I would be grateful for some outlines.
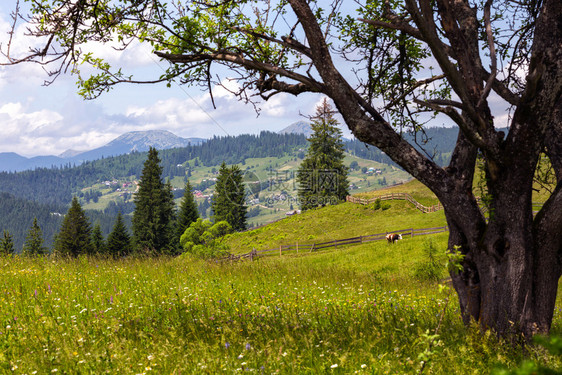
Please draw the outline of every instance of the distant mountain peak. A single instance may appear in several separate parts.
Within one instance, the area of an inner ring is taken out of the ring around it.
[[[309,136],[313,134],[313,132],[309,122],[303,121],[298,121],[279,131],[277,132],[280,134],[303,134],[308,137]]]
[[[79,151],[70,149],[58,155],[59,158],[72,158],[77,155],[85,151]]]
[[[126,133],[120,136],[107,144],[107,146],[124,145],[130,145],[131,149],[127,152],[134,151],[146,151],[151,147],[158,149],[164,149],[180,147],[184,147],[191,143],[200,143],[198,142],[193,142],[193,140],[180,137],[166,130],[152,130],[148,131],[134,131]]]
[[[123,134],[107,144],[103,146],[89,151],[81,152],[73,150],[68,150],[58,156],[42,156],[31,158],[26,158],[14,153],[0,153],[0,171],[20,171],[44,167],[62,166],[71,163],[78,165],[84,162],[114,156],[130,153],[134,151],[142,152],[147,151],[151,147],[161,150],[173,148],[185,147],[190,144],[195,145],[200,144],[206,140],[199,138],[183,138],[165,130],[153,130],[149,131],[135,131]]]

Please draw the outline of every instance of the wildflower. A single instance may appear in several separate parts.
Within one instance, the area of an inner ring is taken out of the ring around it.
[[[230,345],[227,341],[225,344],[225,349],[229,349]]]
[[[331,368],[333,369],[338,367],[338,364],[335,364],[331,365]]]
[[[251,348],[251,346],[248,342],[245,347],[246,350],[250,350]]]
[[[368,366],[366,364],[362,364],[361,367],[361,368],[365,368]]]

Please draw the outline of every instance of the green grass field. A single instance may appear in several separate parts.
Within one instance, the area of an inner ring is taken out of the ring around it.
[[[256,260],[222,264],[195,259],[187,255],[175,258],[107,260],[98,259],[0,258],[0,374],[96,374],[100,373],[141,374],[207,374],[244,372],[294,374],[407,374],[419,372],[437,374],[484,374],[499,366],[515,367],[524,359],[523,351],[506,344],[491,334],[464,327],[461,321],[455,295],[447,285],[445,267],[446,233],[408,238],[393,245],[381,241],[309,253],[264,256]],[[392,201],[386,210],[348,203],[309,211],[256,230],[232,235],[227,239],[232,251],[238,253],[296,242],[309,243],[413,227],[418,228],[444,225],[443,212],[422,214],[405,201]],[[560,358],[548,355],[543,348],[528,347],[525,357],[557,369],[562,369]],[[556,308],[553,333],[562,334],[561,308]]]
[[[419,211],[411,204],[403,200],[395,200],[385,202],[391,207],[386,210],[380,209],[375,210],[372,205],[364,205],[347,203],[306,211],[301,214],[288,217],[264,227],[242,233],[232,234],[226,241],[231,247],[231,253],[247,253],[254,248],[259,251],[284,245],[309,244],[381,233],[412,228],[416,229],[446,226],[444,211],[424,214]]]
[[[422,368],[421,359],[428,360],[423,372],[441,374],[484,374],[499,364],[515,366],[523,356],[494,337],[462,326],[454,293],[439,288],[437,283],[416,276],[415,270],[427,261],[424,250],[432,243],[439,251],[439,260],[442,264],[446,234],[404,240],[394,245],[381,242],[305,255],[261,258],[256,261],[227,264],[208,263],[190,258],[132,259],[114,262],[94,259],[60,260],[15,258],[2,259],[0,295],[1,326],[0,331],[0,372],[21,374],[72,373],[176,373],[254,372],[259,373],[390,373],[415,373]],[[532,347],[528,355],[541,363],[560,368],[560,360]],[[557,311],[554,330],[560,330],[560,317]],[[436,329],[439,336],[430,340]],[[439,276],[446,276],[442,267]]]

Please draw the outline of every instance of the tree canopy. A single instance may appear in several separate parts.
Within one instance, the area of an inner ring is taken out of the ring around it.
[[[159,254],[165,253],[170,251],[178,245],[174,243],[175,233],[174,234],[175,211],[175,206],[170,185],[162,181],[162,169],[158,155],[158,151],[154,148],[150,148],[147,159],[145,162],[138,185],[139,187],[134,199],[135,205],[132,222],[133,235],[136,251],[148,253]]]
[[[199,218],[198,206],[195,200],[190,182],[187,180],[184,190],[184,194],[181,201],[178,213],[176,228],[177,232],[177,240],[179,244],[181,236],[189,226]]]
[[[127,229],[124,223],[121,213],[118,213],[112,232],[108,235],[106,247],[108,254],[116,258],[129,255],[131,252],[131,240]]]
[[[246,191],[243,179],[243,175],[241,170],[236,164],[229,167],[223,162],[219,170],[215,187],[215,191],[212,200],[211,206],[214,222],[217,223],[221,221],[225,221],[229,223],[233,230],[238,231],[245,230],[247,225],[247,206],[245,202],[246,198]]]
[[[82,52],[85,43],[118,41],[124,49],[137,41],[151,43],[155,56],[169,63],[165,74],[158,73],[150,82],[176,82],[207,87],[220,82],[215,67],[225,67],[228,76],[239,81],[238,95],[244,100],[268,99],[277,94],[321,93],[331,98],[348,127],[358,139],[382,149],[390,158],[432,190],[444,206],[450,232],[449,247],[461,253],[463,272],[451,274],[464,321],[477,320],[481,326],[506,334],[514,331],[529,335],[550,330],[558,282],[561,274],[562,222],[562,63],[562,3],[558,0],[458,0],[334,1],[292,0],[275,2],[251,1],[191,1],[173,2],[32,0],[31,34],[42,38],[43,44],[24,56],[12,56],[9,42],[4,49],[8,65],[31,61],[49,65],[52,78],[67,70],[78,74],[81,94],[92,99],[120,82],[138,82],[135,78],[91,53]],[[429,155],[416,149],[401,136],[402,131],[416,131],[435,117],[447,119],[461,130],[449,165],[441,168]],[[540,156],[545,151],[556,174],[558,184],[538,214],[533,216],[532,195],[534,172]],[[477,154],[482,155],[492,215],[487,222],[479,207],[472,186]],[[98,71],[89,77],[82,64],[89,64]],[[507,135],[496,128],[508,125]]]
[[[307,154],[299,167],[297,178],[299,185],[298,195],[300,207],[304,210],[328,204],[336,204],[344,200],[348,194],[347,168],[344,164],[344,148],[341,131],[337,126],[338,124],[334,117],[334,111],[325,98],[317,108],[311,126],[313,133],[308,139],[309,143]]]
[[[57,255],[77,257],[76,256],[85,254],[89,255],[93,254],[94,248],[91,239],[91,225],[76,196],[72,201],[71,205],[64,218],[60,229],[55,241],[54,248]]]
[[[34,218],[33,222],[28,232],[23,248],[22,253],[25,255],[35,256],[40,255],[46,255],[48,251],[44,245],[43,234],[41,229],[38,223],[37,218]]]

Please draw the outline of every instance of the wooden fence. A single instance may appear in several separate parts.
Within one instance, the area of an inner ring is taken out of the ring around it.
[[[297,243],[289,245],[280,245],[279,247],[262,250],[258,250],[254,249],[248,253],[236,255],[232,254],[223,258],[217,259],[218,262],[233,261],[244,259],[254,260],[254,259],[264,255],[277,255],[281,256],[284,254],[291,253],[296,254],[306,252],[312,252],[329,248],[336,248],[354,244],[361,244],[374,241],[386,240],[386,235],[392,233],[402,234],[403,237],[409,236],[410,237],[440,233],[448,231],[448,226],[443,227],[427,228],[418,229],[411,228],[388,232],[349,238],[310,244],[303,244]]]
[[[361,204],[365,205],[373,203],[378,200],[382,201],[389,200],[406,200],[414,205],[416,208],[424,213],[428,213],[438,211],[444,208],[440,203],[428,207],[423,205],[414,199],[410,194],[406,193],[392,193],[388,194],[379,196],[369,199],[364,199],[351,196],[347,196],[346,199],[348,202]]]

